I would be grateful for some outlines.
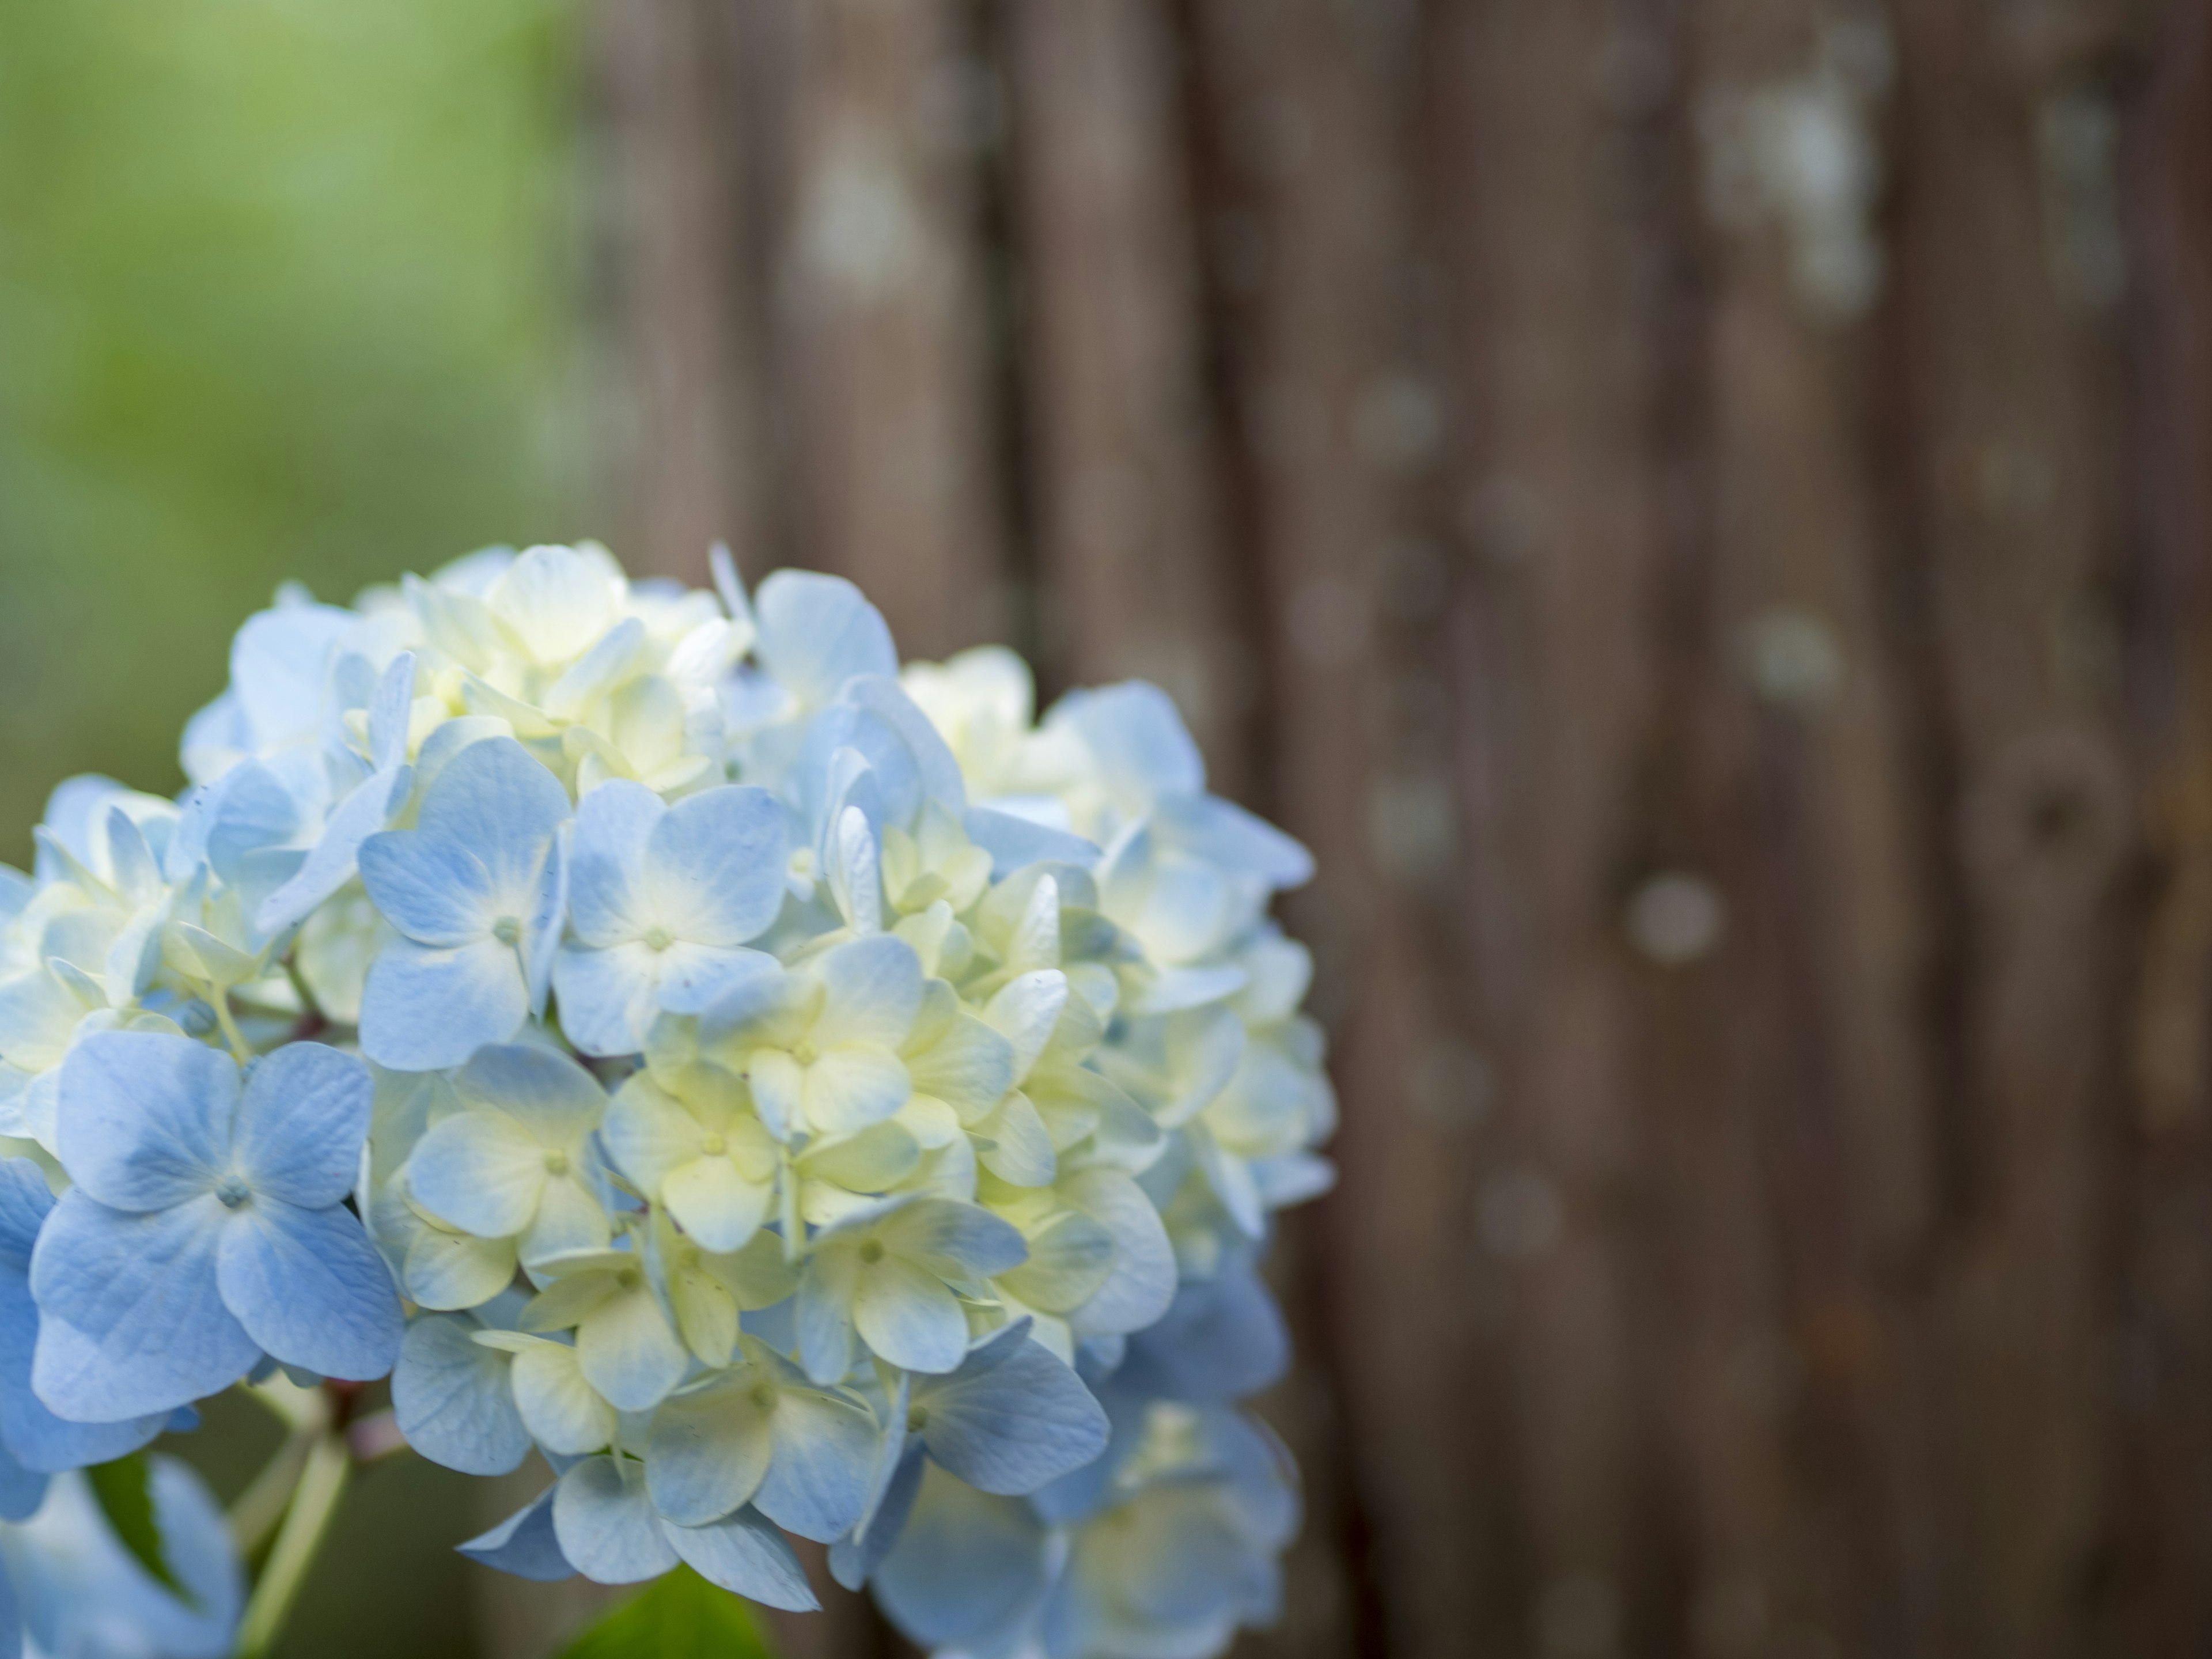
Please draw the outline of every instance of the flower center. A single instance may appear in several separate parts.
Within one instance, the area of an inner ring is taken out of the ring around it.
[[[757,1386],[750,1392],[750,1398],[751,1402],[758,1411],[766,1413],[773,1411],[778,1403],[778,1392],[773,1386],[765,1383]]]
[[[227,1209],[236,1210],[246,1203],[251,1196],[251,1191],[246,1182],[239,1176],[232,1175],[226,1177],[216,1189],[216,1195]]]
[[[702,1155],[709,1157],[723,1156],[727,1149],[726,1139],[722,1134],[710,1133],[703,1137],[700,1146]]]
[[[556,1149],[544,1153],[544,1164],[546,1171],[550,1176],[566,1176],[571,1165],[567,1152]]]
[[[491,931],[493,937],[501,944],[511,946],[519,942],[523,927],[518,918],[509,915],[499,918],[494,924]]]
[[[909,1410],[907,1420],[907,1429],[909,1433],[919,1433],[926,1427],[928,1419],[927,1407],[916,1407]]]
[[[801,1066],[811,1066],[819,1060],[819,1050],[809,1041],[803,1040],[793,1046],[790,1052],[794,1061]]]
[[[665,951],[673,942],[672,935],[665,927],[656,925],[647,930],[644,937],[644,942],[655,952]]]
[[[881,1242],[872,1238],[862,1243],[859,1251],[860,1260],[865,1264],[872,1265],[881,1261],[885,1255],[884,1248]]]

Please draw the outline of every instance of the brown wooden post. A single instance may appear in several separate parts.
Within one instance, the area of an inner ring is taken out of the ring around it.
[[[1146,677],[1176,696],[1224,789],[1235,794],[1244,775],[1244,727],[1255,695],[1249,599],[1224,560],[1218,453],[1206,405],[1200,287],[1182,88],[1186,69],[1170,10],[1158,0],[1064,0],[1064,3],[1009,6],[1006,27],[1014,95],[1016,231],[1024,327],[1026,410],[1031,430],[1044,641],[1050,666],[1074,683]]]
[[[933,658],[1003,637],[1008,624],[1002,512],[985,350],[975,161],[1004,119],[998,85],[968,37],[966,8],[950,0],[833,0],[805,5],[781,0],[778,25],[788,37],[788,167],[773,278],[781,420],[787,422],[795,560],[856,579],[886,615],[906,656]]]
[[[748,135],[730,100],[736,75],[726,8],[708,0],[605,0],[586,12],[602,188],[595,203],[606,278],[606,438],[612,449],[617,550],[631,569],[705,581],[708,545],[723,539],[750,568],[765,562],[766,434],[760,421],[760,341],[752,327],[752,267],[741,193]]]
[[[1250,1653],[1972,1658],[2201,1652],[2212,1632],[2212,7],[2204,0],[605,0],[593,44],[608,135],[633,558],[690,574],[708,535],[731,535],[752,575],[787,560],[855,575],[919,655],[1018,629],[1009,573],[1035,578],[1047,685],[1146,675],[1182,700],[1223,791],[1275,814],[1321,854],[1322,878],[1285,910],[1316,949],[1344,1109],[1339,1193],[1285,1226],[1281,1270],[1304,1370],[1268,1407],[1301,1453],[1313,1511],[1291,1565],[1288,1622]],[[882,1652],[884,1633],[853,1605],[787,1636],[806,1656]]]
[[[1228,500],[1264,673],[1256,757],[1264,805],[1313,848],[1322,874],[1285,906],[1295,931],[1312,943],[1334,1029],[1334,1075],[1358,1107],[1335,1146],[1345,1178],[1338,1194],[1286,1223],[1276,1266],[1298,1344],[1316,1359],[1261,1405],[1302,1462],[1312,1520],[1289,1562],[1287,1612],[1255,1651],[1316,1656],[1379,1650],[1384,1608],[1410,1632],[1455,1579],[1474,1580],[1457,1440],[1442,1437],[1468,1382],[1439,1359],[1467,1322],[1449,1255],[1428,1244],[1463,1227],[1464,1189],[1453,1168],[1480,1114],[1480,1058],[1450,1040],[1452,954],[1419,910],[1449,890],[1449,800],[1431,781],[1443,763],[1441,641],[1432,615],[1451,581],[1445,555],[1422,533],[1413,505],[1437,458],[1443,429],[1437,389],[1419,369],[1408,270],[1412,210],[1405,172],[1413,36],[1402,20],[1310,0],[1206,0],[1192,9],[1200,233],[1218,331],[1216,399],[1234,435]]]

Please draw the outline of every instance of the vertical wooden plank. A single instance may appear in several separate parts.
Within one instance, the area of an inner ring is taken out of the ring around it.
[[[1028,386],[1046,656],[1066,679],[1092,684],[1140,675],[1176,696],[1226,793],[1240,790],[1253,682],[1242,599],[1223,557],[1216,448],[1204,398],[1200,306],[1177,37],[1164,0],[1065,0],[1009,8],[1006,29],[1014,86],[1017,216]]]
[[[1807,90],[1855,9],[1790,0],[1438,0],[1418,8],[1295,0],[1072,0],[1005,7],[1027,477],[995,473],[971,148],[991,119],[960,4],[755,0],[651,9],[605,0],[625,362],[635,377],[633,561],[690,573],[710,534],[858,576],[919,653],[1000,632],[1008,519],[1034,495],[1051,673],[1158,678],[1189,708],[1222,787],[1273,807],[1322,853],[1324,879],[1292,919],[1321,948],[1346,1110],[1340,1195],[1290,1229],[1310,1386],[1286,1401],[1317,1505],[1274,1653],[2187,1653],[2212,1638],[2212,1145],[2203,1098],[2212,957],[2212,92],[2203,0],[2172,0],[2152,50],[2127,60],[2119,7],[1918,0],[1893,6],[1902,78],[1850,117],[1889,143],[1888,286],[1851,317],[1812,315],[1786,211],[1697,228],[1729,100]],[[2131,99],[2127,364],[2139,413],[2124,424],[2113,299],[2067,220],[2096,190],[2094,122]],[[881,1635],[853,1609],[793,1638],[811,1653],[874,1651]],[[1417,125],[1418,195],[1396,197],[1402,124]]]
[[[1285,905],[1290,926],[1317,951],[1317,1003],[1331,1014],[1334,1073],[1347,1112],[1332,1149],[1342,1175],[1337,1194],[1285,1223],[1276,1262],[1301,1355],[1299,1375],[1261,1405],[1300,1457],[1310,1517],[1288,1564],[1288,1602],[1282,1623],[1244,1650],[1284,1656],[1453,1652],[1472,1641],[1468,1587],[1489,1577],[1465,1449],[1470,1391],[1461,1354],[1470,1316],[1446,1237],[1463,1231],[1468,1139],[1486,1105],[1480,1066],[1449,1041],[1450,955],[1423,915],[1449,890],[1449,848],[1419,846],[1386,866],[1374,825],[1408,789],[1433,804],[1444,766],[1439,641],[1432,614],[1450,574],[1411,510],[1439,436],[1435,391],[1416,370],[1405,151],[1413,34],[1405,15],[1310,0],[1205,0],[1192,9],[1200,99],[1200,220],[1220,335],[1212,347],[1235,441],[1227,473],[1249,605],[1262,617],[1264,805],[1315,850],[1322,874]],[[1425,1113],[1413,1098],[1424,1075],[1434,1100]]]
[[[761,366],[750,319],[740,189],[744,161],[741,131],[726,98],[733,75],[720,9],[708,0],[599,0],[587,10],[588,52],[600,149],[598,202],[605,235],[612,398],[607,431],[614,447],[618,551],[631,569],[704,581],[708,545],[726,539],[749,568],[765,562],[756,398]]]
[[[1460,921],[1478,975],[1477,1021],[1497,1054],[1501,1124],[1462,1196],[1468,1231],[1431,1245],[1462,1252],[1470,1300],[1497,1299],[1478,1360],[1501,1385],[1503,1462],[1468,1478],[1510,1484],[1505,1605],[1480,1611],[1476,1636],[1509,1650],[1660,1651],[1658,1561],[1639,1533],[1652,1475],[1628,1262],[1635,1257],[1638,975],[1620,937],[1621,902],[1662,667],[1656,640],[1664,550],[1643,406],[1652,366],[1637,285],[1652,272],[1647,229],[1620,205],[1627,147],[1592,94],[1612,33],[1613,8],[1600,3],[1469,3],[1437,5],[1424,52],[1432,73],[1425,210],[1437,225],[1452,303],[1446,365],[1462,436],[1454,446],[1451,509],[1474,557],[1448,615],[1459,809],[1468,849]],[[1438,1627],[1419,1652],[1465,1651]]]
[[[2212,1646],[2212,1124],[2206,1097],[2212,1005],[2212,7],[2188,0],[2165,7],[2142,59],[2146,72],[2125,155],[2130,374],[2138,398],[2130,428],[2140,553],[2128,586],[2129,732],[2145,765],[2151,906],[2129,1054],[2136,1106],[2123,1254],[2120,1427],[2126,1462],[2113,1500],[2117,1558],[2107,1645],[2113,1651],[2188,1654]]]
[[[1953,831],[1966,911],[1961,994],[1965,1181],[1933,1295],[1946,1370],[1941,1431],[1958,1449],[1969,1497],[1966,1549],[1952,1585],[1969,1650],[2027,1656],[2084,1651],[2107,1498],[2113,1363],[2105,1248],[2113,1224],[2126,964],[2135,946],[2118,881],[2138,851],[2134,789],[2114,730],[2113,689],[2094,646],[2112,631],[2103,595],[2117,547],[2111,343],[2094,319],[2070,308],[2051,257],[2048,156],[2039,165],[2038,131],[2069,66],[2092,64],[2106,8],[2012,9],[1936,0],[1899,10],[1906,190],[1898,224],[1898,319],[1917,528],[1932,563],[1934,611],[1959,769]]]
[[[1000,116],[996,84],[970,47],[965,9],[952,0],[780,0],[775,24],[789,42],[788,176],[775,269],[779,406],[786,421],[794,552],[799,562],[852,576],[884,611],[906,655],[932,657],[1002,637],[1006,627],[1001,500],[988,402],[975,173],[978,147],[994,141]]]
[[[1942,1574],[1961,1522],[1927,1418],[1921,1308],[1911,1286],[1940,1223],[1943,1042],[1928,989],[1946,966],[1938,884],[1948,868],[1927,793],[1939,774],[1929,684],[1910,608],[1908,556],[1885,471],[1895,450],[1875,343],[1882,301],[1885,109],[1893,89],[1889,36],[1881,10],[1704,0],[1686,20],[1686,120],[1697,136],[1696,204],[1714,228],[1703,246],[1702,392],[1711,413],[1700,466],[1709,480],[1688,738],[1692,842],[1726,905],[1728,934],[1712,994],[1659,1018],[1689,1069],[1660,1087],[1682,1114],[1656,1138],[1672,1148],[1684,1230],[1676,1457],[1692,1519],[1681,1616],[1693,1646],[1751,1653],[1779,1640],[1871,1654],[1959,1651],[1942,1608]]]

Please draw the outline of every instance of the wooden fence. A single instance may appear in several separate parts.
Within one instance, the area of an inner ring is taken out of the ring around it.
[[[849,574],[880,601],[909,656],[1003,639],[1035,654],[1048,687],[1143,674],[1182,699],[1222,790],[1281,820],[1316,850],[1322,877],[1284,908],[1316,950],[1344,1115],[1339,1190],[1288,1225],[1278,1255],[1302,1369],[1266,1406],[1304,1461],[1310,1508],[1282,1627],[1239,1650],[1291,1659],[1530,1656],[2182,1656],[2212,1652],[2212,3],[2170,0],[600,0],[592,26],[608,415],[631,562],[697,577],[718,535],[753,576],[785,562]],[[799,1656],[896,1650],[851,1603],[789,1639]]]

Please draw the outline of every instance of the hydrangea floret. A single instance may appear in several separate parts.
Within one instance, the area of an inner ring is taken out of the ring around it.
[[[522,1577],[635,1583],[684,1565],[714,1584],[780,1609],[817,1602],[791,1536],[828,1546],[830,1569],[925,1648],[982,1659],[1203,1659],[1273,1613],[1298,1498],[1288,1457],[1243,1404],[1288,1363],[1282,1322],[1256,1271],[1279,1210],[1325,1190],[1334,1103],[1304,998],[1310,958],[1269,919],[1272,897],[1312,874],[1295,841],[1218,796],[1170,700],[1142,683],[1070,694],[1038,718],[1029,670],[995,647],[902,668],[883,618],[846,580],[779,570],[750,599],[719,549],[712,592],[629,580],[601,548],[493,550],[334,607],[289,590],[237,635],[228,689],[186,726],[179,801],[83,777],[55,791],[30,874],[0,872],[0,1613],[46,1651],[105,1650],[70,1620],[124,1620],[132,1653],[260,1652],[281,1620],[351,1460],[387,1444],[486,1477],[541,1457],[554,1476],[540,1498],[462,1552]],[[140,1449],[234,1383],[272,1401],[337,1463],[307,1460],[252,1594],[190,1472]],[[136,1456],[173,1559],[125,1549],[95,1493],[104,1469]],[[391,1413],[360,1419],[364,1385],[390,1376]],[[96,1571],[130,1589],[85,1599]]]

